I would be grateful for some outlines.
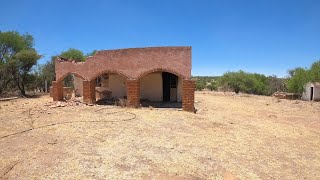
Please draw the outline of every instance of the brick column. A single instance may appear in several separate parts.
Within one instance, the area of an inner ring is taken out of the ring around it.
[[[128,78],[127,83],[127,95],[128,105],[132,107],[139,107],[140,103],[140,85],[139,80],[129,80]]]
[[[89,81],[85,81],[87,80],[83,81],[83,101],[88,104],[94,104],[96,101],[95,92],[95,88],[96,84],[95,80]]]
[[[194,103],[195,85],[195,81],[193,80],[188,80],[184,79],[183,81],[182,94],[182,107],[184,111],[194,112]]]
[[[52,91],[53,91],[52,93],[53,101],[56,101],[63,100],[63,81],[53,81],[52,84]]]

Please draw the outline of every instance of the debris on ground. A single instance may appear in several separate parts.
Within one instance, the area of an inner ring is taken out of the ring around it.
[[[18,99],[18,97],[12,97],[8,98],[0,98],[0,101],[8,101]]]
[[[293,100],[300,99],[301,97],[301,95],[295,93],[281,92],[276,92],[271,96],[273,96],[279,99],[286,99]]]
[[[82,97],[75,97],[73,98],[72,98],[68,100],[65,99],[64,101],[56,101],[48,102],[43,106],[48,106],[50,108],[64,107],[75,106],[86,106],[87,104],[83,102],[83,101]],[[88,104],[89,106],[92,104]]]

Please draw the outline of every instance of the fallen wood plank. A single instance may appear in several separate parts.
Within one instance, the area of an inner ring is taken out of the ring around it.
[[[18,97],[11,97],[9,98],[0,98],[0,101],[10,101],[11,100],[18,99]]]

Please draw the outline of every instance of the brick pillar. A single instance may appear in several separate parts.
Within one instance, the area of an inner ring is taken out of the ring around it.
[[[96,84],[95,80],[89,81],[85,81],[87,80],[83,81],[83,101],[88,104],[94,104],[96,101],[95,92],[95,88]]]
[[[182,107],[184,111],[194,112],[194,103],[195,85],[195,81],[193,80],[188,80],[184,79],[183,81],[182,90]]]
[[[52,84],[52,91],[53,91],[52,93],[53,101],[56,101],[63,100],[63,81],[53,81]]]
[[[139,107],[140,103],[140,85],[139,80],[129,80],[128,78],[127,83],[127,95],[128,105],[132,107]]]

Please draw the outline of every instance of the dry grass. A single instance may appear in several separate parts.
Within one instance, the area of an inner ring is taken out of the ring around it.
[[[196,97],[198,113],[194,114],[172,109],[161,109],[151,108],[129,109],[112,106],[74,106],[51,108],[43,105],[47,102],[52,100],[48,97],[29,99],[20,99],[9,102],[0,102],[0,137],[23,130],[30,129],[30,118],[34,129],[23,133],[0,139],[0,178],[21,179],[21,178],[36,179],[56,178],[61,179],[81,179],[85,178],[102,179],[148,179],[152,178],[165,179],[171,178],[178,179],[186,178],[191,179],[231,179],[235,177],[241,179],[320,179],[320,103],[284,100],[278,101],[270,97],[234,95],[226,93],[197,92]],[[44,128],[36,128],[55,123],[62,123]],[[103,122],[83,122],[85,121],[105,121]],[[62,124],[71,121],[75,123]],[[133,114],[137,116],[132,120]],[[122,121],[126,119],[131,121]]]

